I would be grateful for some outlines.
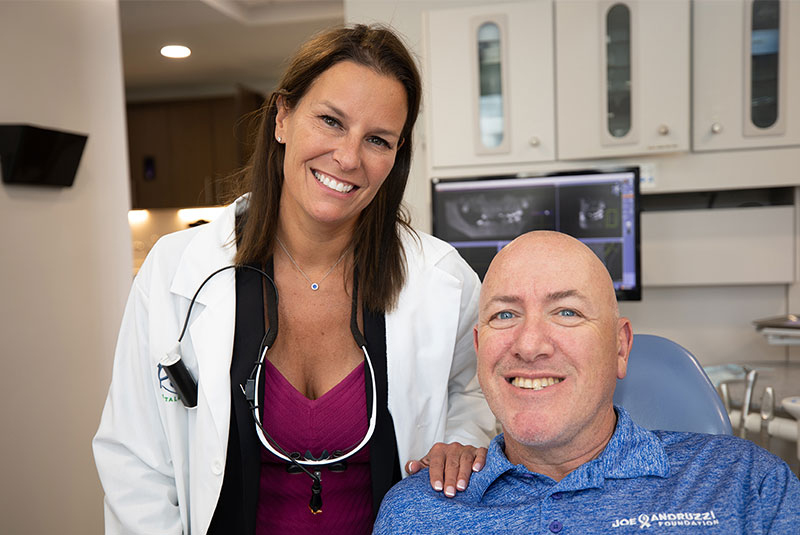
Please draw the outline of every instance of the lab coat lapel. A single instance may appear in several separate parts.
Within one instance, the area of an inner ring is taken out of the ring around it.
[[[228,432],[230,412],[230,379],[229,372],[232,353],[235,318],[235,275],[232,269],[219,274],[207,284],[203,291],[208,290],[211,295],[205,308],[189,328],[189,334],[196,358],[199,372],[198,383],[198,404],[205,403],[219,437],[221,446],[225,442]],[[198,413],[198,420],[202,417]]]
[[[198,429],[214,428],[219,438],[219,448],[227,443],[230,409],[230,390],[229,369],[231,360],[235,321],[235,274],[233,268],[221,272],[208,281],[197,296],[187,332],[184,337],[182,346],[184,357],[192,353],[196,359],[194,363],[188,362],[198,379],[198,403],[197,420]],[[171,291],[190,300],[206,278],[216,270],[233,264],[235,248],[232,238],[236,211],[235,205],[231,205],[213,222],[201,229],[186,249],[181,259]],[[202,422],[207,417],[211,418],[212,422]]]

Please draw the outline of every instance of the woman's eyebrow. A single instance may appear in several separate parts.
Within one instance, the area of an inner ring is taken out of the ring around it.
[[[335,114],[345,119],[348,118],[347,114],[329,101],[325,100],[319,103],[326,107]]]
[[[332,112],[339,117],[345,120],[345,121],[349,120],[349,116],[343,111],[330,102],[325,100],[320,102],[320,104],[328,108]],[[402,135],[400,133],[387,129],[381,128],[377,128],[371,132],[374,135],[389,136],[394,137],[399,139]]]

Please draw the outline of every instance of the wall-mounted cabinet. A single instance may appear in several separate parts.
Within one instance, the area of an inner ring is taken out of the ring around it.
[[[429,145],[430,167],[434,169],[468,166],[550,161],[555,158],[553,67],[553,48],[552,5],[549,0],[539,0],[523,3],[501,4],[431,11],[424,18],[427,94],[426,113]]]
[[[428,173],[433,176],[527,172],[558,166],[599,165],[601,159],[616,159],[617,164],[645,163],[659,169],[648,193],[797,185],[797,174],[792,170],[800,145],[800,12],[800,0],[533,0],[524,3],[496,4],[428,11],[423,18]]]
[[[800,145],[800,107],[796,98],[800,89],[800,2],[783,0],[694,0],[693,9],[693,150],[701,151]]]
[[[654,1],[592,1],[560,0],[555,2],[555,33],[558,151],[559,159],[584,159],[684,151],[689,150],[689,43],[690,13],[688,0]]]
[[[249,122],[238,119],[260,106],[260,99],[254,98],[252,93],[242,88],[236,96],[173,101],[132,103],[127,106],[129,153],[132,201],[133,208],[173,208],[221,204],[223,191],[219,181],[244,164],[249,154],[247,144],[251,139],[250,133],[242,131]]]

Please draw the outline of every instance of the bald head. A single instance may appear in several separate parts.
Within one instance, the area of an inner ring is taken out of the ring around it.
[[[508,282],[511,277],[515,282],[527,285],[549,275],[563,282],[563,290],[585,293],[590,292],[598,307],[605,308],[604,312],[614,319],[618,317],[618,308],[613,283],[607,269],[594,252],[577,239],[562,233],[551,231],[533,231],[520,236],[507,245],[495,256],[484,278],[484,289]],[[481,295],[481,308],[493,292],[483,291]]]

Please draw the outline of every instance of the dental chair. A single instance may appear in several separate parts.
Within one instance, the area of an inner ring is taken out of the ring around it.
[[[655,335],[635,334],[628,364],[626,378],[617,382],[613,403],[625,408],[637,424],[652,430],[686,431],[713,434],[732,434],[731,424],[723,404],[715,388],[694,356],[684,348],[671,340]]]

